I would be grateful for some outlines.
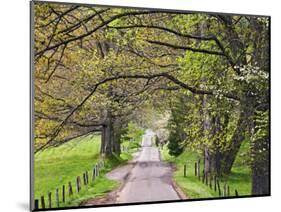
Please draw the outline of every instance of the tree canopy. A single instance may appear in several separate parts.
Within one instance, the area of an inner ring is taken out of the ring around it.
[[[198,13],[124,8],[114,8],[68,5],[36,2],[34,8],[35,12],[34,23],[34,54],[35,124],[35,152],[49,147],[59,145],[71,139],[95,131],[101,131],[105,125],[113,132],[111,145],[104,144],[105,152],[118,151],[121,137],[120,130],[135,118],[139,124],[148,120],[146,108],[154,108],[155,113],[161,111],[169,114],[168,126],[171,151],[178,155],[186,146],[196,149],[205,156],[205,166],[209,166],[210,172],[229,173],[236,155],[242,142],[250,139],[252,147],[252,167],[261,180],[261,172],[268,173],[269,125],[269,74],[270,70],[269,59],[269,18],[261,16]],[[260,193],[258,185],[253,190]]]

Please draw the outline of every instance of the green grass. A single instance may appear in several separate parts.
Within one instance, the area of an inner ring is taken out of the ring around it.
[[[201,198],[206,198],[219,197],[218,192],[216,192],[205,185],[194,176],[194,164],[199,158],[198,154],[187,149],[178,157],[174,157],[169,155],[167,146],[165,145],[162,151],[161,150],[162,159],[167,161],[174,162],[176,166],[176,170],[174,174],[174,179],[176,183],[183,191],[188,197],[192,199]],[[244,142],[238,154],[233,166],[231,175],[228,178],[228,184],[230,188],[230,196],[235,196],[235,189],[237,189],[240,195],[251,195],[251,178],[250,169],[245,161],[245,154],[248,150],[249,146],[247,142]],[[187,177],[183,177],[183,169],[185,163],[187,166]],[[223,188],[223,185],[220,186]]]
[[[45,198],[45,205],[47,202],[47,196],[48,192],[52,192],[52,197],[53,207],[56,207],[55,202],[55,191],[58,187],[61,195],[62,184],[66,186],[66,203],[60,203],[60,207],[74,206],[78,206],[82,201],[104,195],[115,188],[119,186],[118,182],[110,180],[105,177],[105,173],[111,170],[115,167],[128,161],[131,157],[129,153],[122,153],[120,157],[115,156],[105,161],[105,167],[101,172],[99,177],[94,182],[84,186],[82,183],[82,190],[77,194],[75,186],[75,180],[77,176],[81,177],[86,170],[89,172],[89,180],[91,183],[91,172],[94,165],[102,159],[99,156],[101,141],[100,135],[90,135],[81,137],[68,142],[58,147],[49,148],[42,152],[36,153],[35,158],[34,185],[35,199],[39,199],[43,194]],[[74,193],[72,197],[68,197],[67,187],[69,180],[72,184]]]

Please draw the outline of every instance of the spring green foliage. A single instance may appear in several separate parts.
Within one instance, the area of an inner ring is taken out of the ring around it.
[[[129,121],[127,128],[123,130],[125,131],[121,138],[121,146],[122,146],[127,149],[130,149],[136,151],[140,146],[141,140],[144,133],[144,129],[140,128],[137,124],[131,121],[130,123]]]
[[[35,46],[36,52],[43,51],[44,56],[38,54],[35,68],[36,94],[35,148],[39,147],[47,142],[60,125],[62,117],[81,101],[96,84],[109,77],[123,75],[149,75],[167,73],[192,88],[211,92],[207,104],[202,108],[202,96],[196,95],[190,99],[189,105],[181,110],[184,121],[179,132],[175,132],[171,139],[175,141],[171,148],[181,148],[182,144],[178,144],[175,134],[185,134],[194,147],[206,145],[215,151],[228,148],[240,108],[240,103],[223,96],[227,94],[235,94],[239,100],[246,98],[253,94],[258,101],[265,101],[268,88],[268,17],[227,16],[219,17],[206,14],[193,14],[153,13],[130,15],[125,14],[148,12],[140,10],[115,8],[109,10],[102,8],[97,8],[96,12],[101,12],[101,16],[94,16],[95,13],[88,8],[79,9],[71,11],[69,16],[63,18],[70,19],[69,23],[77,23],[77,28],[65,23],[47,24],[57,15],[52,13],[54,8],[62,13],[68,10],[71,6],[39,3],[35,7]],[[88,128],[75,125],[76,122],[90,124],[88,120],[94,120],[94,123],[104,119],[103,109],[110,107],[115,116],[131,110],[130,118],[134,117],[133,112],[138,110],[140,106],[148,102],[155,105],[164,105],[182,95],[191,95],[195,92],[191,89],[176,90],[174,95],[158,88],[180,85],[160,76],[157,80],[137,78],[113,80],[107,83],[102,84],[76,112],[71,115],[70,121],[65,123],[56,137],[57,142],[70,136],[88,132]],[[211,132],[202,132],[202,120],[207,119],[205,115],[212,117],[220,116],[220,123],[229,118],[229,122],[224,126],[227,131],[222,130],[210,139]],[[62,63],[56,70],[56,62],[59,58],[63,52]],[[79,20],[92,15],[91,19],[80,25]],[[48,45],[59,45],[58,49],[45,50]],[[66,47],[60,42],[71,40]],[[86,35],[80,40],[73,39],[82,35]],[[124,15],[124,17],[111,19],[117,15]],[[175,49],[164,43],[180,47]],[[109,91],[114,86],[114,92],[108,95]],[[86,36],[89,29],[93,31],[90,35]],[[103,26],[104,20],[108,20],[108,24]],[[157,95],[153,90],[157,88]],[[50,59],[50,53],[54,53]]]
[[[169,133],[169,142],[168,147],[171,154],[182,158],[187,148],[202,157],[207,151],[210,155],[221,155],[221,161],[229,166],[225,168],[224,173],[229,172],[240,147],[247,140],[251,141],[251,159],[259,174],[266,178],[269,168],[259,161],[268,161],[269,133],[269,18],[258,16],[194,13],[186,14],[149,10],[140,10],[125,8],[93,8],[58,4],[51,4],[35,2],[35,48],[35,68],[34,73],[35,83],[35,135],[34,142],[35,150],[40,150],[67,142],[74,137],[84,135],[103,126],[108,114],[115,118],[121,126],[128,126],[121,139],[122,145],[133,149],[137,149],[141,132],[135,125],[146,126],[140,121],[156,119],[151,114],[144,118],[144,107],[153,107],[165,114],[171,114],[167,129]],[[266,184],[260,182],[253,182],[256,188]],[[158,137],[162,141],[167,139]]]
[[[180,140],[178,136],[178,132],[176,131],[172,131],[171,133],[170,131],[169,137],[169,141],[168,146],[169,150],[169,154],[176,156],[180,155],[183,151],[184,149],[181,145],[182,140]]]
[[[168,123],[169,135],[168,141],[169,154],[176,156],[180,155],[183,152],[184,148],[184,141],[186,138],[186,134],[184,130],[186,125],[186,123],[184,119],[183,111],[185,111],[189,112],[187,108],[185,107],[184,96],[182,96],[179,98],[174,100],[173,108],[172,106],[171,109],[171,116]]]

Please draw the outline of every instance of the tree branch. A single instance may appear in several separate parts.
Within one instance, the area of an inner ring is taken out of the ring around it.
[[[168,43],[160,42],[161,41],[145,40],[149,43],[158,45],[163,46],[164,46],[175,49],[187,50],[189,51],[203,53],[213,55],[224,56],[225,58],[225,54],[223,52],[213,51],[205,49],[200,49],[184,46],[180,46]]]
[[[98,15],[99,15],[109,10],[110,10],[110,8],[106,8],[106,9],[98,11],[91,15],[87,17],[72,25],[71,26],[61,30],[61,31],[58,32],[58,34],[65,33],[69,33],[74,31],[78,29],[84,24],[90,21],[90,20]]]
[[[65,49],[66,49],[67,45],[66,43],[62,48],[59,60],[57,62],[54,68],[49,75],[46,80],[45,83],[49,83],[48,82],[51,78],[53,74],[54,74],[63,58]]]
[[[109,28],[120,29],[140,28],[149,28],[156,29],[168,32],[178,36],[187,38],[192,39],[207,41],[215,40],[214,37],[215,36],[205,36],[207,37],[201,36],[197,36],[188,34],[184,34],[180,32],[174,30],[166,27],[157,26],[153,25],[149,25],[135,24],[137,25],[121,26],[108,26]]]
[[[105,21],[93,29],[86,33],[70,39],[62,41],[61,42],[48,47],[35,53],[35,56],[41,55],[47,51],[54,49],[62,45],[68,44],[68,43],[79,40],[92,34],[101,28],[105,26],[115,20],[123,17],[135,15],[140,15],[158,13],[164,13],[161,11],[132,11],[134,12],[130,12],[118,14]]]
[[[227,54],[223,45],[220,41],[215,35],[203,36],[199,36],[187,34],[184,34],[182,33],[166,27],[157,26],[153,25],[149,25],[135,24],[137,25],[123,26],[119,26],[113,27],[109,26],[109,28],[121,29],[140,28],[149,28],[156,29],[168,32],[181,37],[198,40],[205,41],[214,41],[217,45],[223,54],[227,59],[231,66],[234,67],[235,65],[235,63],[233,59]]]
[[[107,78],[99,82],[94,85],[92,91],[75,107],[73,109],[65,118],[56,128],[50,139],[39,149],[41,149],[45,148],[60,132],[65,124],[66,124],[71,116],[84,105],[87,100],[95,93],[99,86],[100,86],[110,81],[112,81],[120,79],[151,79],[161,77],[163,77],[188,90],[195,94],[198,94],[215,95],[215,91],[206,90],[202,90],[191,86],[185,83],[184,83],[173,76],[168,74],[169,73],[163,72],[165,73],[160,73],[152,75],[144,75],[140,74],[130,75],[119,75]],[[240,99],[239,97],[233,94],[227,93],[223,94],[221,94],[223,97],[239,101]]]
[[[47,27],[48,26],[57,20],[60,19],[67,14],[79,8],[79,6],[74,6],[70,8],[64,12],[60,14],[57,14],[52,7],[50,7],[53,13],[54,13],[58,16],[56,17],[49,22],[47,24],[36,27],[36,29],[41,28]]]

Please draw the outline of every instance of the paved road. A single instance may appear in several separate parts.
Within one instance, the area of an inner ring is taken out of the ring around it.
[[[145,202],[154,201],[175,200],[180,199],[177,193],[174,189],[172,185],[172,170],[170,166],[166,163],[160,161],[160,156],[159,152],[157,148],[152,146],[152,142],[153,132],[148,129],[143,137],[142,144],[142,148],[140,154],[136,160],[136,164],[133,168],[128,176],[122,189],[118,194],[117,203],[122,203]]]

